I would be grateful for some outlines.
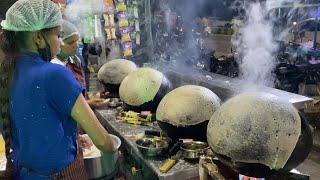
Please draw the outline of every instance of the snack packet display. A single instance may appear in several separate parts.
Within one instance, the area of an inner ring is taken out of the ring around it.
[[[117,16],[119,20],[119,27],[125,27],[129,26],[129,22],[127,17],[127,13],[125,12],[121,12],[123,11],[119,12],[118,11]]]
[[[105,27],[114,27],[115,26],[114,15],[115,14],[106,14],[102,15],[104,16],[105,23]]]
[[[132,42],[124,42],[126,43],[122,43],[122,48],[124,55],[124,57],[129,57],[133,55],[132,46]]]

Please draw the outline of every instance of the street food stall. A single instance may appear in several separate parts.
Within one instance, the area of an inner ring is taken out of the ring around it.
[[[284,2],[271,7],[267,2],[234,1],[202,0],[197,1],[141,0],[53,0],[63,14],[63,18],[73,23],[78,29],[79,38],[77,55],[83,59],[80,65],[81,73],[86,75],[87,88],[83,93],[88,101],[100,98],[102,106],[91,107],[98,121],[95,121],[103,131],[107,131],[114,147],[114,151],[102,154],[101,145],[87,134],[82,133],[83,129],[78,128],[80,134],[76,143],[81,144],[80,152],[88,179],[122,179],[126,180],[155,179],[163,180],[256,179],[283,179],[304,180],[320,178],[319,152],[320,102],[319,64],[320,53],[316,46],[318,27],[314,27],[315,38],[314,47],[298,42],[295,36],[294,42],[281,40],[283,33],[297,33],[286,26],[284,19],[295,22],[294,26],[297,31],[297,20],[301,20],[297,15],[290,17],[302,4],[288,3]],[[6,166],[4,143],[0,135],[0,178],[4,177]],[[319,5],[312,5],[306,16],[314,16],[318,26]],[[283,11],[282,6],[290,8]],[[0,49],[0,64],[2,55]],[[36,85],[37,90],[42,89]]]
[[[151,106],[146,106],[148,103],[141,101],[137,104],[128,106],[129,101],[135,99],[121,94],[121,86],[132,88],[124,92],[132,95],[131,97],[139,94],[139,91],[131,92],[137,88],[133,85],[138,77],[147,79],[153,76],[137,76],[132,72],[122,85],[121,83],[119,94],[120,99],[112,95],[111,103],[107,109],[100,110],[96,110],[97,116],[106,129],[120,137],[124,145],[121,151],[124,156],[123,167],[127,167],[121,172],[126,172],[127,177],[134,178],[146,178],[169,179],[181,177],[188,179],[199,179],[199,156],[194,160],[185,158],[176,148],[184,143],[197,140],[208,141],[202,135],[206,135],[206,128],[203,130],[200,118],[197,120],[190,114],[200,112],[203,116],[211,110],[206,110],[206,105],[201,103],[201,98],[197,99],[198,92],[205,92],[207,100],[211,105],[216,104],[215,107],[219,109],[220,104],[237,95],[239,91],[237,88],[239,81],[218,75],[199,71],[197,75],[187,76],[182,73],[178,73],[173,70],[162,69],[166,77],[166,81],[171,82],[173,86],[170,88],[181,87],[171,91],[161,100],[156,111],[151,107],[155,102],[150,102]],[[304,105],[312,101],[310,98],[270,88],[263,88],[259,91],[280,97],[284,97],[297,109],[303,109]],[[169,112],[175,113],[178,112],[189,114],[191,118],[189,120],[173,118],[171,122],[169,117],[176,117]],[[283,174],[279,173],[278,176],[301,178],[308,178],[308,176],[299,174]],[[198,126],[191,125],[190,127],[186,124],[179,128],[176,128],[177,124],[189,123],[192,121],[200,122]],[[152,141],[158,142],[158,147],[162,153],[148,152],[157,148],[157,143],[152,147]],[[199,102],[198,106],[182,105],[188,101],[195,103]],[[180,100],[176,97],[186,97],[183,93],[190,94],[188,99]],[[208,145],[203,145],[204,150],[200,154],[205,155],[207,152]],[[169,144],[162,147],[161,140],[167,140]],[[208,166],[202,165],[206,173],[209,173]],[[142,84],[138,84],[142,89],[149,86]],[[168,146],[171,151],[163,151],[163,148]],[[310,147],[310,141],[302,147]],[[142,68],[142,72],[146,73],[148,68]],[[157,97],[158,92],[149,96]],[[153,139],[155,136],[159,138],[158,141]],[[208,95],[213,91],[217,94]],[[306,138],[311,138],[309,133]],[[205,126],[209,123],[204,121]],[[162,170],[165,166],[167,171]],[[195,100],[189,99],[193,96]],[[141,82],[149,82],[142,80],[140,79]],[[178,109],[180,105],[183,109]],[[178,140],[182,138],[184,142]],[[172,144],[173,139],[176,143]],[[130,82],[129,86],[125,84]],[[208,108],[214,111],[214,108]],[[310,152],[309,148],[306,153]],[[200,93],[199,97],[203,97]],[[103,74],[99,73],[100,77]],[[162,122],[163,120],[168,123]],[[192,86],[187,84],[193,84]],[[194,108],[199,107],[200,109]]]
[[[107,108],[95,111],[99,120],[107,130],[121,139],[120,158],[116,168],[119,176],[128,179],[197,179],[214,178],[237,179],[243,175],[254,177],[276,179],[278,178],[309,179],[308,173],[294,171],[308,156],[311,151],[313,140],[308,123],[303,113],[309,107],[314,105],[313,98],[285,91],[261,84],[254,86],[242,78],[243,65],[239,59],[246,56],[247,51],[242,51],[234,47],[234,33],[238,36],[243,33],[244,19],[231,20],[237,13],[225,10],[222,16],[210,17],[205,13],[210,5],[203,2],[180,5],[178,1],[117,1],[104,1],[106,8],[103,13],[103,32],[106,36],[106,46],[118,54],[112,53],[112,58],[101,67],[97,76],[90,80],[100,88],[95,89],[100,96],[111,100]],[[229,2],[223,5],[216,2],[217,7],[225,8],[233,4]],[[279,121],[273,128],[264,124],[270,120],[270,124]],[[274,139],[262,138],[269,133],[275,135]],[[189,13],[192,6],[197,6],[199,10]],[[265,128],[265,134],[258,134],[259,128]],[[230,127],[223,126],[224,121],[230,121]],[[234,149],[235,153],[225,151],[220,148],[226,149]],[[269,147],[260,146],[265,140]],[[227,139],[240,135],[238,140]],[[281,109],[281,103],[290,109]],[[238,125],[242,129],[232,130]],[[255,140],[250,140],[251,135],[255,136]],[[262,108],[257,111],[251,111],[256,108]],[[290,143],[281,139],[285,137]],[[278,160],[278,156],[286,157]],[[279,87],[285,86],[284,82]],[[258,122],[254,127],[253,122]],[[231,104],[236,104],[234,108]]]

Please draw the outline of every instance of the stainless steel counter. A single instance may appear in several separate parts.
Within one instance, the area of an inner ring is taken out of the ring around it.
[[[96,110],[95,112],[99,120],[106,129],[112,134],[116,135],[122,140],[122,144],[126,150],[131,154],[134,159],[143,164],[147,167],[161,180],[167,180],[190,179],[198,179],[199,174],[198,173],[198,164],[189,163],[183,160],[179,160],[179,162],[167,173],[161,173],[158,168],[168,159],[162,158],[157,159],[151,158],[147,158],[142,155],[135,144],[135,139],[132,138],[132,135],[140,134],[145,132],[145,130],[149,130],[160,129],[156,124],[154,127],[135,125],[124,123],[116,120],[112,109],[110,110]]]
[[[184,85],[190,84],[203,86],[208,88],[214,92],[224,101],[225,101],[240,93],[249,91],[269,93],[284,99],[288,101],[293,104],[296,108],[300,110],[304,109],[305,103],[310,103],[314,100],[308,97],[276,89],[268,87],[262,86],[254,86],[236,78],[235,79],[227,77],[217,74],[206,72],[193,70],[191,74],[190,72],[177,71],[167,68],[165,70],[160,68],[165,75],[170,79],[174,86],[174,87],[178,87]]]

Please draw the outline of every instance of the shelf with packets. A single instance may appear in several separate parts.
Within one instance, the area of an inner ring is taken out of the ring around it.
[[[140,35],[140,27],[139,16],[138,1],[134,0],[105,0],[105,11],[104,15],[105,25],[105,29],[107,40],[113,42],[112,44],[119,42],[122,51],[123,57],[128,58],[133,56],[133,49],[141,44]]]

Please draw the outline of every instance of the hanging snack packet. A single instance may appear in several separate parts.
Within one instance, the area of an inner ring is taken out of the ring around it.
[[[105,28],[105,29],[107,36],[107,40],[111,40],[112,39],[111,30],[110,28]]]
[[[117,11],[119,12],[122,11],[126,11],[127,9],[127,7],[124,0],[116,0],[115,2]]]
[[[115,40],[116,39],[116,35],[115,30],[116,32],[115,28],[105,28],[105,30],[107,34],[107,40]]]
[[[133,14],[134,18],[138,19],[139,18],[138,7],[136,6],[134,6],[133,10]]]
[[[114,5],[114,1],[112,0],[104,0],[104,12],[113,13],[115,8]]]
[[[134,31],[130,33],[131,40],[135,40],[136,38],[136,32]]]
[[[124,57],[129,57],[133,55],[132,46],[132,42],[124,42],[126,43],[122,43],[122,46]]]
[[[141,43],[140,33],[137,33],[136,36],[136,44],[138,45],[142,44]]]
[[[135,20],[133,19],[129,19],[129,25],[130,27],[134,27],[135,25]]]
[[[114,17],[114,15],[112,14],[104,14],[103,17],[104,15],[105,23],[106,28],[107,27],[111,27],[115,26]]]
[[[139,20],[135,20],[135,30],[136,32],[140,32],[140,25]]]
[[[127,6],[128,17],[130,17],[128,18],[134,17],[134,7],[132,6]]]
[[[120,27],[119,30],[121,37],[121,42],[124,42],[131,41],[130,34],[129,36],[130,32],[130,31],[129,27]]]
[[[122,5],[117,6],[117,11],[126,11],[127,8],[125,4],[120,4]]]
[[[117,15],[118,15],[119,23],[119,27],[125,27],[129,26],[128,18],[127,17],[127,13],[125,12],[118,12]]]
[[[111,28],[111,35],[112,39],[116,39],[116,29],[115,28]]]

